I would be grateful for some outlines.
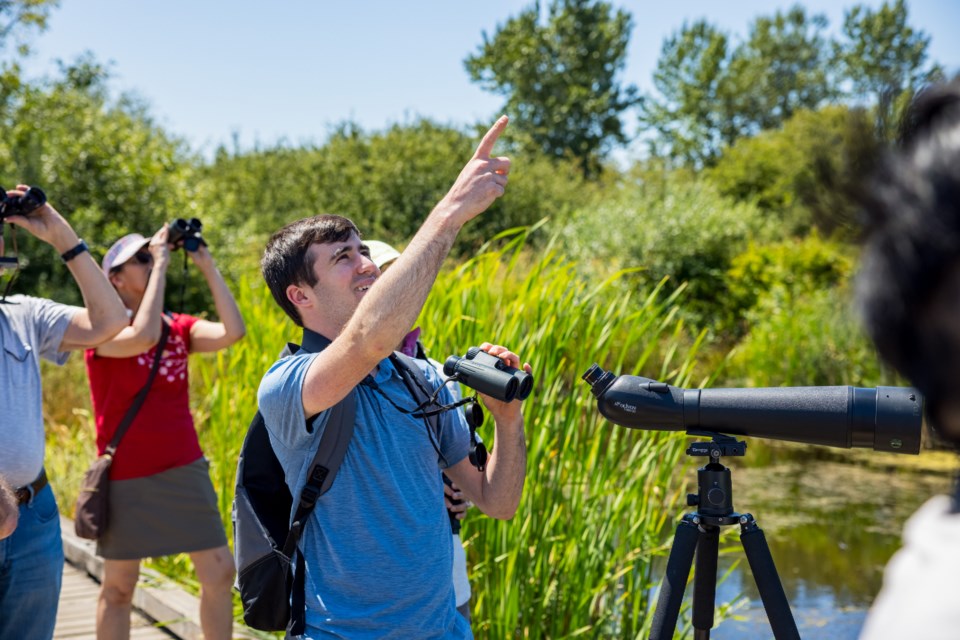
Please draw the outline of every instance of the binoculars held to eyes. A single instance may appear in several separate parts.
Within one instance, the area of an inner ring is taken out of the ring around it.
[[[464,357],[450,356],[444,364],[443,370],[446,375],[477,391],[508,403],[515,399],[523,401],[530,393],[533,386],[533,378],[530,374],[509,366],[499,358],[483,351],[478,347],[470,347]]]
[[[178,218],[169,223],[168,242],[173,246],[174,250],[183,247],[186,251],[191,252],[197,251],[201,245],[207,246],[201,235],[202,223],[198,218],[192,218],[188,220],[182,218]]]
[[[28,215],[38,208],[44,205],[47,200],[44,192],[39,187],[30,187],[24,195],[20,196],[8,196],[5,189],[0,186],[0,195],[2,195],[2,200],[0,200],[0,222],[9,216],[22,215]]]

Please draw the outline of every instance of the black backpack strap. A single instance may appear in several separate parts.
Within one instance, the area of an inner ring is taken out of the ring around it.
[[[305,563],[303,555],[297,551],[304,527],[319,498],[330,489],[352,438],[356,419],[356,396],[352,390],[345,398],[331,408],[323,433],[309,468],[307,480],[296,503],[295,511],[288,535],[284,543],[283,554],[289,558],[297,557],[292,587],[291,616],[287,629],[288,636],[299,636],[305,632]],[[320,351],[330,344],[329,340],[320,334],[305,328],[303,343],[300,349],[305,352],[315,353]],[[288,343],[286,351],[291,353],[296,352],[296,345]]]

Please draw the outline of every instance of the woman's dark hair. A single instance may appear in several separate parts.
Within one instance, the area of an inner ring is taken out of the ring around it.
[[[261,272],[276,302],[297,325],[302,327],[303,323],[298,311],[286,295],[286,288],[291,285],[301,285],[314,286],[317,281],[312,264],[306,260],[307,252],[312,245],[346,241],[353,233],[360,235],[359,231],[351,220],[337,215],[324,214],[298,220],[286,225],[272,235],[267,244],[261,263]]]
[[[917,94],[903,120],[898,147],[888,152],[861,194],[867,227],[862,266],[857,282],[858,298],[867,329],[881,355],[925,395],[930,421],[936,425],[943,401],[957,392],[949,388],[955,370],[960,364],[960,344],[943,330],[943,322],[937,322],[935,302],[960,262],[960,76],[949,83],[932,86]]]

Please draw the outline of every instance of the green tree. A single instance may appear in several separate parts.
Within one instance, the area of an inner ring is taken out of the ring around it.
[[[893,137],[899,114],[915,91],[927,83],[943,76],[939,65],[927,63],[930,36],[908,25],[908,10],[904,0],[897,0],[892,5],[885,2],[878,10],[874,11],[861,5],[856,6],[846,13],[842,31],[845,39],[834,44],[834,55],[844,78],[849,82],[849,90],[854,98],[872,98],[875,102],[878,132],[888,139]]]
[[[751,241],[768,242],[783,237],[782,230],[752,203],[734,201],[719,194],[715,186],[704,180],[689,177],[684,171],[673,171],[658,179],[650,178],[638,184],[625,184],[620,190],[606,190],[603,199],[595,205],[575,212],[566,222],[560,233],[565,253],[585,267],[594,265],[598,274],[608,274],[615,269],[640,268],[635,277],[647,291],[665,278],[671,280],[662,291],[667,295],[683,284],[686,288],[684,308],[699,326],[724,327],[729,321],[725,314],[728,296],[726,275],[734,257],[746,250]]]
[[[785,13],[777,12],[771,17],[759,17],[752,23],[748,40],[736,48],[731,57],[727,95],[732,99],[735,111],[731,115],[737,117],[743,134],[752,135],[760,131],[778,126],[799,110],[814,108],[836,95],[827,74],[827,52],[829,48],[823,35],[829,23],[822,13],[807,17],[803,8],[797,4]]]
[[[107,70],[88,57],[61,69],[61,78],[43,84],[22,84],[0,107],[0,184],[7,186],[22,182],[43,187],[54,206],[67,217],[98,258],[111,242],[122,235],[134,231],[149,234],[171,217],[199,215],[191,189],[194,162],[183,143],[154,124],[145,106],[127,95],[111,101],[106,90]],[[68,302],[79,302],[78,291],[49,246],[21,232],[16,236],[23,268],[15,288],[21,292],[48,296]],[[13,248],[8,237],[7,251]]]
[[[59,5],[59,0],[0,0],[0,50],[1,52],[12,39],[17,48],[18,53],[23,54],[27,53],[28,49],[25,32],[31,29],[42,31],[46,29],[47,21],[50,11]]]
[[[681,164],[696,166],[711,164],[721,147],[736,134],[722,107],[726,101],[723,96],[725,89],[723,77],[728,58],[728,36],[704,20],[699,20],[691,24],[684,24],[681,30],[665,40],[654,72],[653,83],[660,98],[647,95],[641,99],[641,123],[654,131],[654,137],[648,141],[654,154],[661,157],[668,157]]]
[[[240,254],[258,255],[266,235],[293,219],[320,213],[335,213],[354,219],[367,238],[378,238],[402,245],[411,238],[435,204],[443,197],[480,138],[455,128],[421,120],[409,125],[395,125],[382,132],[365,132],[351,123],[340,124],[321,146],[302,148],[279,147],[234,155],[221,148],[212,164],[203,168],[201,207],[214,213]],[[471,252],[505,228],[527,225],[585,203],[599,186],[586,182],[574,162],[563,160],[553,162],[539,155],[529,156],[515,156],[506,197],[498,200],[488,212],[474,220],[462,230],[455,251]]]
[[[817,111],[799,111],[779,128],[765,131],[754,137],[742,139],[727,149],[706,175],[724,195],[739,201],[752,201],[762,210],[782,224],[788,233],[805,234],[813,227],[828,235],[836,234],[849,240],[858,233],[857,206],[851,197],[853,188],[870,162],[877,155],[876,142],[869,122],[862,110],[832,104]]]
[[[546,24],[540,22],[541,9],[539,1],[499,27],[491,38],[485,33],[479,51],[465,60],[465,66],[472,80],[487,90],[508,97],[503,110],[514,117],[511,127],[526,140],[526,148],[554,158],[572,157],[577,159],[585,177],[597,175],[602,160],[613,145],[627,142],[620,116],[636,103],[636,87],[622,85],[616,76],[624,67],[626,50],[632,26],[631,15],[621,10],[614,10],[609,3],[595,0],[554,0],[550,3]]]
[[[808,16],[802,7],[796,6],[787,11],[756,19],[751,25],[748,39],[734,47],[729,36],[704,20],[684,25],[681,30],[665,40],[653,79],[657,95],[645,95],[641,104],[641,123],[653,130],[652,151],[677,163],[695,167],[710,166],[716,162],[724,148],[742,138],[779,125],[801,109],[815,108],[835,95],[827,69],[827,48],[823,35],[828,23],[822,15]]]

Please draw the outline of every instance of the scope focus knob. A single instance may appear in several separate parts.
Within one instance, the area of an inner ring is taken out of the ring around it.
[[[689,493],[687,496],[687,506],[697,506],[699,503],[699,498],[698,494],[693,493]]]

